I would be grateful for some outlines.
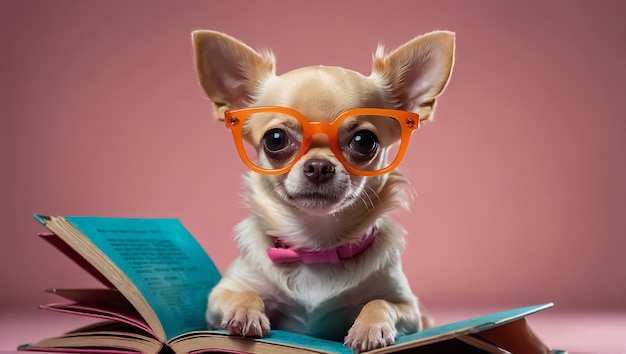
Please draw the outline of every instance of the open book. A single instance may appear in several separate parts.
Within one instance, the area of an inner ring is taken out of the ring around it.
[[[177,219],[144,219],[89,217],[55,217],[36,215],[36,219],[50,231],[39,235],[103,283],[99,289],[48,289],[65,300],[40,307],[47,310],[92,317],[100,320],[92,324],[55,337],[20,346],[19,350],[63,352],[112,353],[197,353],[203,352],[286,353],[352,353],[341,343],[273,329],[266,338],[251,339],[228,335],[225,331],[207,330],[204,316],[207,304],[207,295],[220,278],[219,272],[209,257],[194,238]],[[395,345],[368,352],[373,353],[409,352],[417,353],[551,353],[548,347],[541,342],[527,323],[526,316],[552,306],[544,304],[500,312],[428,329],[413,334],[397,337]]]

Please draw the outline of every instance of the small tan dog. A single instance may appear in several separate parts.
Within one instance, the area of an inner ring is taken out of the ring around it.
[[[424,121],[432,118],[436,100],[446,87],[453,68],[455,43],[453,32],[437,31],[417,37],[388,54],[380,46],[375,54],[372,73],[368,77],[344,68],[319,66],[302,68],[277,76],[273,54],[267,52],[258,53],[243,43],[223,33],[202,30],[193,32],[195,60],[201,85],[213,103],[215,115],[231,129],[240,157],[251,170],[246,177],[247,199],[252,215],[237,225],[234,233],[241,253],[209,296],[206,318],[211,328],[223,328],[234,334],[252,337],[266,336],[271,327],[342,341],[355,351],[365,351],[393,344],[397,335],[414,332],[428,326],[430,319],[421,312],[419,303],[402,271],[401,262],[405,230],[384,214],[395,208],[406,206],[406,181],[395,168],[402,158],[412,132]]]

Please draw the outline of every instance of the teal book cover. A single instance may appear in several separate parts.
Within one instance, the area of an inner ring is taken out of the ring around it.
[[[205,313],[208,293],[222,277],[213,262],[197,241],[188,231],[178,219],[89,217],[83,216],[68,216],[63,218],[78,230],[121,270],[136,287],[152,308],[162,325],[168,340],[181,334],[206,329]],[[36,216],[37,220],[44,223],[49,222],[45,216]]]

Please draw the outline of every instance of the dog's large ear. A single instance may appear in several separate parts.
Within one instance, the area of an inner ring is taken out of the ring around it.
[[[418,37],[401,46],[389,54],[385,55],[383,46],[379,46],[374,58],[372,76],[381,78],[390,91],[389,93],[399,109],[418,113],[421,120],[432,119],[437,97],[443,92],[450,78],[454,64],[455,36],[453,32],[443,31],[436,31]]]
[[[234,38],[219,32],[204,30],[200,30],[192,32],[192,37],[195,55],[195,62],[200,83],[206,93],[213,103],[215,118],[224,120],[224,112],[228,109],[237,109],[246,107],[250,104],[260,82],[266,77],[275,73],[275,63],[273,55],[269,52],[259,54],[248,46]]]

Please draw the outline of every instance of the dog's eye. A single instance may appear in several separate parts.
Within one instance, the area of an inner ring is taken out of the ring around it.
[[[358,130],[353,136],[351,140],[348,145],[352,150],[362,155],[366,155],[372,157],[376,152],[378,148],[378,139],[376,135],[372,132],[367,130]]]
[[[263,137],[263,148],[267,157],[275,163],[279,163],[283,164],[288,162],[298,153],[298,144],[292,140],[288,134],[283,129],[275,128],[267,131]]]
[[[271,129],[265,133],[263,138],[264,150],[271,152],[276,152],[281,150],[288,146],[289,142],[289,139],[287,135],[283,130],[279,129]]]

